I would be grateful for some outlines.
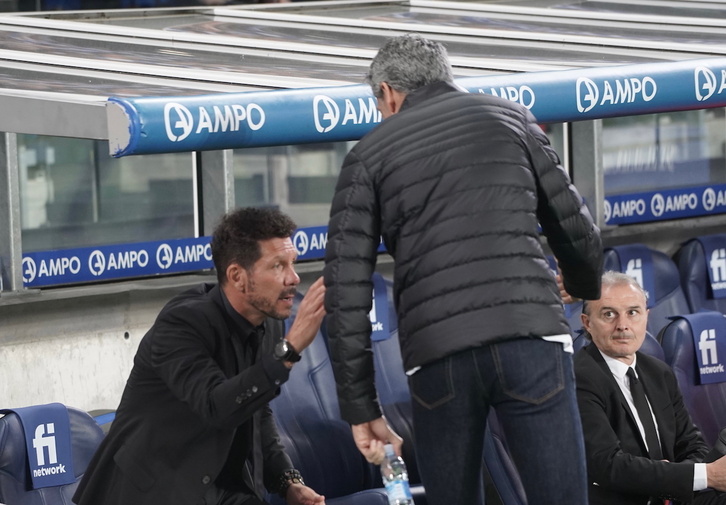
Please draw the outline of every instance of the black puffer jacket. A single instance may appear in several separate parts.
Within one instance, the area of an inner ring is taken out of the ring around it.
[[[494,96],[461,92],[450,84],[441,82],[420,89],[408,95],[400,112],[390,117],[365,136],[347,156],[339,178],[331,210],[325,266],[326,304],[332,358],[344,418],[355,425],[378,417],[370,345],[371,280],[380,235],[395,261],[394,293],[399,320],[399,336],[406,370],[465,349],[511,338],[547,336],[570,333],[555,282],[539,240],[538,221],[559,263],[569,294],[586,299],[599,298],[602,254],[599,232],[533,116],[521,106]]]

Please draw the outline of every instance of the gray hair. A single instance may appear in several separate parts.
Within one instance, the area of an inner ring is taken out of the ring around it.
[[[380,49],[371,63],[365,82],[371,86],[374,96],[381,97],[380,84],[385,81],[392,89],[405,93],[409,93],[429,84],[440,81],[453,82],[453,73],[446,49],[442,44],[424,38],[417,34],[408,34],[389,39]]]
[[[648,294],[637,281],[634,277],[617,271],[610,270],[605,272],[602,276],[602,288],[620,285],[628,285],[633,287],[637,290],[642,293],[647,302]],[[583,300],[582,312],[589,316],[589,304],[587,300]]]

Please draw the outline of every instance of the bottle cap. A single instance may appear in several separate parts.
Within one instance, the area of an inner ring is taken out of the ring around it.
[[[387,457],[391,457],[395,455],[395,453],[392,445],[390,444],[386,444],[384,447],[385,453]]]

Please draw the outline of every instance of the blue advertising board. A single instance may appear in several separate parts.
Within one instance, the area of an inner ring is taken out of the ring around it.
[[[100,281],[194,271],[213,268],[209,236],[187,239],[123,244],[28,253],[23,255],[22,268],[23,284],[28,288],[56,285]]]
[[[122,244],[27,253],[23,255],[22,272],[24,286],[30,288],[111,280],[207,270],[214,268],[210,244],[211,237],[206,236],[197,238]],[[292,239],[298,253],[298,261],[317,260],[324,257],[327,240],[327,226],[299,228],[293,235]],[[379,248],[379,252],[386,251],[382,243]]]
[[[209,237],[194,238],[113,245],[27,253],[23,255],[22,272],[24,285],[28,288],[109,280],[213,269]],[[609,196],[605,198],[605,223],[610,225],[629,224],[726,213],[726,184]],[[323,259],[327,242],[327,226],[299,228],[293,235],[292,240],[298,252],[298,261]],[[385,252],[385,246],[381,242],[378,251]]]
[[[605,196],[604,215],[605,223],[611,225],[629,224],[667,220],[682,218],[726,213],[726,185],[709,185],[656,191],[610,196]]]
[[[184,97],[110,98],[107,103],[110,155],[117,157],[129,155],[344,141],[359,139],[382,120],[369,86],[361,84],[335,87],[276,90]],[[653,63],[607,67],[460,78],[455,82],[469,92],[496,95],[520,103],[530,109],[540,123],[576,121],[619,116],[726,106],[726,57],[685,61]]]

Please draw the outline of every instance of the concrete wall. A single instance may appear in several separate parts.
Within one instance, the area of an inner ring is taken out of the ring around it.
[[[183,278],[159,279],[87,288],[79,287],[9,295],[2,293],[0,301],[0,407],[19,407],[42,403],[59,402],[85,410],[116,409],[140,340],[152,324],[163,305],[176,294],[187,287],[203,281],[214,282],[213,276],[192,276]]]

